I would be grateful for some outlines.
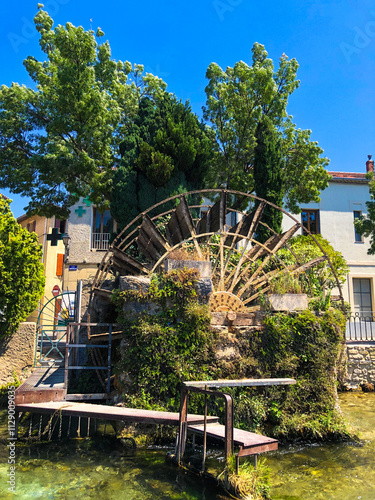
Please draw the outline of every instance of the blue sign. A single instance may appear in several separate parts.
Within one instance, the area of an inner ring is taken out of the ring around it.
[[[69,271],[77,271],[77,265],[69,265]]]

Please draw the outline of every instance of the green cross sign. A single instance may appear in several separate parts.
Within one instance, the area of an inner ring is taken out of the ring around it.
[[[83,203],[85,203],[87,207],[90,207],[91,205],[91,200],[90,202],[88,195],[84,200],[83,198]]]
[[[50,241],[51,241],[51,246],[57,246],[57,242],[62,239],[63,236],[64,235],[58,232],[60,230],[57,228],[53,228],[52,231],[52,233],[47,235],[47,240]]]
[[[77,213],[78,217],[82,217],[86,212],[86,210],[82,207],[84,206],[79,206],[78,209],[75,210],[75,213]]]

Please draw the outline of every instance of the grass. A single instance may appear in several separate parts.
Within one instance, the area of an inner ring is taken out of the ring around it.
[[[240,463],[238,475],[236,472],[236,463],[235,456],[231,456],[223,472],[218,477],[219,483],[231,494],[238,498],[246,500],[259,500],[270,499],[270,471],[265,462],[265,459],[258,460],[257,468],[254,468],[251,462],[247,461]]]

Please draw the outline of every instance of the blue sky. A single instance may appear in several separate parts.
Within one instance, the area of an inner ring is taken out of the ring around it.
[[[146,70],[163,78],[168,83],[168,89],[184,100],[189,99],[195,112],[200,115],[205,101],[205,73],[209,64],[214,61],[224,68],[240,60],[251,63],[251,48],[254,42],[262,43],[276,64],[283,52],[300,63],[298,76],[301,81],[300,88],[291,97],[288,108],[298,127],[312,129],[312,139],[318,141],[331,162],[328,170],[364,172],[367,154],[374,154],[375,122],[374,118],[375,98],[374,72],[375,58],[375,5],[373,1],[331,0],[293,0],[258,2],[251,0],[192,0],[185,2],[167,0],[149,1],[48,0],[43,4],[57,24],[73,23],[87,29],[101,27],[111,45],[113,58],[144,64]],[[12,81],[32,85],[22,63],[29,54],[41,58],[37,34],[33,27],[33,18],[37,10],[37,1],[19,0],[15,5],[4,1],[0,21],[1,44],[0,49],[1,65],[0,84],[10,85]],[[14,199],[11,207],[15,216],[20,216],[27,201],[18,196],[3,192]]]

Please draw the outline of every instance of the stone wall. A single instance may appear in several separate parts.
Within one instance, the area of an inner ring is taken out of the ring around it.
[[[347,345],[348,371],[348,383],[351,388],[357,388],[363,384],[369,383],[375,385],[375,345]]]
[[[36,324],[31,322],[25,322],[20,324],[17,332],[8,338],[4,339],[0,339],[0,386],[13,381],[13,372],[20,378],[24,378],[28,369],[32,367],[34,361],[35,349]]]

